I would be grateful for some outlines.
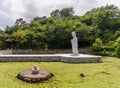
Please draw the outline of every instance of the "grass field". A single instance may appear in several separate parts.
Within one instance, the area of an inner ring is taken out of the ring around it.
[[[83,64],[75,64],[56,62],[19,62],[21,63],[17,62],[0,63],[0,88],[120,88],[120,60],[119,58],[109,57],[103,57],[103,63],[99,63]],[[55,76],[47,81],[46,81],[42,83],[37,83],[33,84],[31,83],[27,83],[17,79],[16,76],[18,73],[24,70],[29,69],[35,64],[39,66],[41,70],[42,69],[46,69],[53,73]],[[85,77],[84,78],[80,77],[80,73],[84,73],[85,75]]]

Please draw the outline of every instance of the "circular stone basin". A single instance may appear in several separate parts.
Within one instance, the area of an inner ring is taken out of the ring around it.
[[[39,70],[39,73],[37,74],[32,74],[32,70],[26,70],[22,72],[17,75],[17,79],[18,78],[24,81],[29,82],[40,82],[46,80],[47,80],[53,76],[54,75],[46,70]]]

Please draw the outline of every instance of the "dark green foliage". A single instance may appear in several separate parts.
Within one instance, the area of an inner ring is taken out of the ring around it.
[[[88,19],[87,20],[90,20],[92,24],[98,27],[99,29],[104,30],[109,29],[110,30],[111,28],[111,31],[114,26],[113,23],[117,23],[115,22],[118,17],[119,11],[118,7],[117,7],[113,5],[105,5],[107,6],[98,7],[100,8],[95,8],[90,11],[86,13],[84,17]],[[85,21],[87,22],[89,21]]]
[[[114,51],[114,47],[110,46],[104,46],[101,39],[99,38],[97,38],[93,44],[92,47],[92,51],[93,49],[92,54],[97,55],[108,56],[112,56],[112,55]]]
[[[102,45],[103,47],[102,40],[99,38],[98,37],[95,41],[95,44],[94,42],[92,46],[93,50],[93,51],[100,52],[98,51],[102,51]]]
[[[120,58],[120,46],[118,46],[115,50],[116,56]]]
[[[72,7],[70,8],[63,8],[60,12],[60,16],[63,17],[69,17],[73,16],[74,12],[73,8]]]
[[[94,27],[86,26],[87,25],[82,25],[82,26],[76,29],[76,32],[78,36],[80,46],[90,46],[93,42],[99,35],[99,30]]]
[[[80,16],[75,16],[74,14],[74,10],[72,7],[68,8],[64,8],[60,10],[57,10],[57,9],[51,12],[51,17],[47,17],[45,16],[41,17],[37,16],[30,21],[30,23],[26,23],[22,18],[16,19],[16,21],[14,25],[12,26],[7,26],[5,30],[5,31],[0,30],[0,48],[3,49],[11,48],[14,49],[54,49],[60,49],[71,48],[71,44],[70,40],[72,39],[71,32],[74,31],[76,32],[78,39],[79,48],[80,47],[92,46],[93,43],[93,52],[97,53],[98,55],[100,51],[100,55],[109,55],[115,53],[115,49],[117,53],[118,49],[119,51],[119,48],[113,47],[112,45],[115,40],[119,37],[120,37],[120,31],[119,33],[120,25],[120,11],[117,6],[111,5],[107,5],[97,8],[95,8],[85,14],[86,15]],[[112,41],[113,41],[112,44],[110,44],[108,43]],[[95,40],[95,44],[94,42]]]
[[[102,46],[102,49],[107,51],[112,52],[114,51],[114,47],[112,46]]]
[[[104,41],[102,42],[106,42],[105,43],[113,39],[113,33],[120,28],[120,12],[119,8],[113,5],[105,5],[107,6],[98,7],[100,8],[95,8],[88,12],[83,16],[82,15],[81,21],[86,24],[88,25],[92,25],[98,28],[99,30],[100,28],[100,33],[99,37]]]
[[[94,55],[99,55],[106,56],[110,56],[111,54],[112,53],[105,51],[107,50],[104,50],[100,51],[96,52],[98,51],[94,52],[91,53]]]
[[[120,38],[120,31],[119,30],[115,32],[114,38],[117,39],[119,36]]]
[[[119,36],[114,44],[115,50],[115,55],[120,58],[120,38]]]
[[[60,11],[58,10],[54,10],[56,11],[53,11],[50,13],[51,17],[60,17]]]
[[[74,13],[74,11],[72,7],[70,8],[64,8],[61,10],[55,10],[50,13],[51,17],[63,17],[61,18],[66,17],[72,17]]]

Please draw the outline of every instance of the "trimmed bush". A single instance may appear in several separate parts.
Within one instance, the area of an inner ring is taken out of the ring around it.
[[[98,52],[102,50],[102,45],[103,47],[102,40],[99,38],[98,37],[95,41],[95,44],[94,42],[92,46],[93,52],[95,51]]]
[[[119,36],[114,44],[115,50],[115,56],[120,58],[120,38]]]
[[[111,52],[108,52],[105,50],[98,52],[92,52],[93,55],[99,55],[106,56],[110,56],[111,54]]]
[[[97,55],[108,56],[112,56],[114,51],[114,47],[110,46],[103,46],[102,41],[100,38],[98,38],[95,40],[95,44],[94,42],[92,46],[93,51],[92,54]]]
[[[119,57],[120,59],[120,46],[119,46],[115,49],[116,57]]]

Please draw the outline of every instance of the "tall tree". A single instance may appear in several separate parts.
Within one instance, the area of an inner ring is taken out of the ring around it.
[[[51,17],[72,17],[74,15],[74,11],[72,7],[68,8],[64,8],[61,10],[55,10],[50,13]]]
[[[18,19],[17,18],[15,24],[17,25],[21,25],[21,26],[25,24],[27,22],[25,21],[21,18]]]
[[[51,12],[50,15],[52,17],[60,17],[60,11],[59,10],[55,10]]]
[[[73,8],[72,7],[70,8],[63,8],[60,12],[60,16],[63,17],[69,17],[73,16],[74,12]]]

